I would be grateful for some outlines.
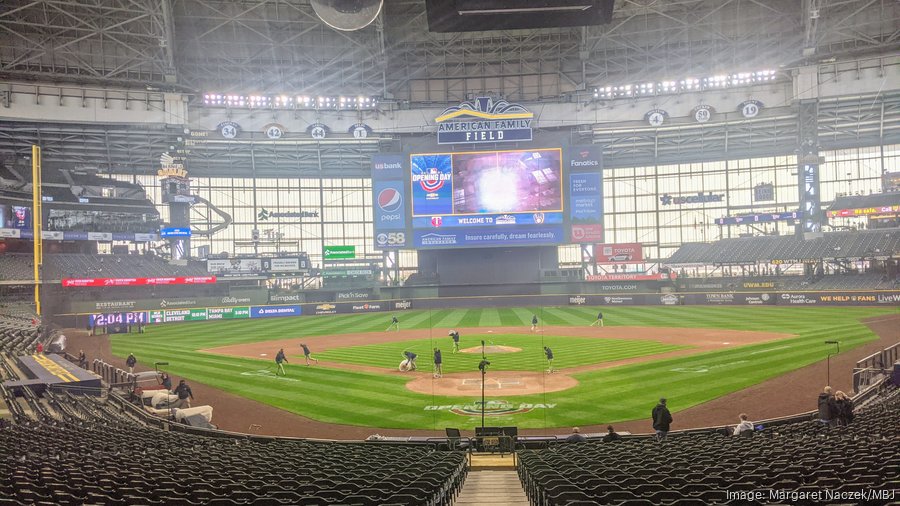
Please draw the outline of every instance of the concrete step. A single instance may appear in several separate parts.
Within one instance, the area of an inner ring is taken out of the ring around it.
[[[476,505],[498,506],[502,505],[523,506],[530,505],[515,471],[491,470],[474,470],[469,472],[462,490],[454,502],[455,505]]]

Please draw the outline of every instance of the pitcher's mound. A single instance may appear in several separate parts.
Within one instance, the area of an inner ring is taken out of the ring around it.
[[[521,348],[499,345],[488,345],[484,347],[484,353],[509,353],[518,352],[522,351]],[[481,346],[477,346],[459,350],[462,353],[466,353],[479,354],[483,351]]]
[[[493,371],[488,373],[484,386],[487,394],[493,396],[504,396],[527,395],[566,390],[578,386],[578,381],[563,373],[556,373],[550,374],[521,371]],[[406,383],[406,388],[414,392],[432,395],[458,396],[473,395],[481,392],[481,375],[477,371],[473,372],[445,374],[442,378],[436,379],[428,375],[422,375]]]

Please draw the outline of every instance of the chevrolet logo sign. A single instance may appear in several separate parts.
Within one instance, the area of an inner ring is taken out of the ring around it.
[[[336,306],[331,304],[323,304],[316,306],[317,311],[318,310],[328,311],[332,310],[336,308]]]

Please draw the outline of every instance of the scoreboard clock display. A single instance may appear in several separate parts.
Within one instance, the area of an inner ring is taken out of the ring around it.
[[[122,324],[127,325],[145,324],[148,322],[147,312],[116,312],[114,313],[106,313],[92,314],[90,317],[90,324],[92,327],[97,326],[120,325]]]

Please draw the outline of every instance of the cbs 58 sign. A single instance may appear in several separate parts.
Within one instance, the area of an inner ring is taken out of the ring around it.
[[[376,234],[375,240],[377,248],[400,248],[406,246],[406,236],[405,232],[384,232]]]

